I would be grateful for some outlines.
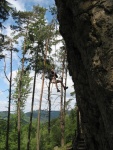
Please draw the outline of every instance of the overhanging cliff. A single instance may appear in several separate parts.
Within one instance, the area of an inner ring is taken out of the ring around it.
[[[76,93],[77,101],[81,114],[82,123],[86,139],[88,146],[88,150],[113,150],[113,0],[56,0],[56,4],[58,9],[58,18],[60,25],[60,31],[66,43],[67,49],[69,68],[70,73],[73,79]]]

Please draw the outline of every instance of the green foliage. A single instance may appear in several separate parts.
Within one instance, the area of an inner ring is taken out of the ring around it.
[[[59,119],[55,119],[51,121],[51,130],[50,134],[48,133],[47,128],[47,124],[42,125],[41,128],[41,147],[40,145],[41,150],[54,150],[52,149],[56,146],[60,147],[61,134],[60,127],[60,121]],[[66,115],[65,126],[65,142],[68,143],[72,141],[75,134],[76,126],[76,108],[72,110],[71,110],[69,114]],[[64,149],[64,150],[66,149],[66,145],[63,149],[62,147],[62,150]]]
[[[29,77],[29,73],[30,75],[29,71],[26,72],[25,70],[24,73],[22,77],[21,84],[21,108],[23,108],[26,100],[29,95],[31,90],[30,85],[30,83],[32,79],[33,78]],[[18,96],[19,90],[18,92],[19,87],[18,89],[20,83],[19,82],[20,78],[21,70],[18,70],[16,78],[14,80],[16,86],[15,87],[14,93],[13,94],[13,98],[16,105],[17,105]]]
[[[9,15],[10,15],[10,11],[13,10],[13,9],[10,4],[10,3],[5,0],[1,0],[0,3],[0,19],[1,19],[0,23],[0,27],[2,27],[2,23],[3,21],[7,20]],[[2,21],[2,22],[1,22],[1,21]]]
[[[69,116],[66,116],[66,120],[65,129],[66,140],[65,138],[66,142],[67,143],[69,143],[67,142],[72,141],[75,134],[75,131],[77,127],[76,124],[77,126],[76,117],[76,108],[75,108],[71,110]]]
[[[3,27],[3,22],[8,19],[8,18],[10,14],[13,10],[13,9],[10,4],[10,3],[5,0],[1,0],[0,3],[0,27],[1,29],[5,29],[4,25]],[[5,39],[4,41],[4,35],[2,34],[0,34],[0,59],[4,58],[4,56],[1,52],[3,51],[5,43],[4,45],[4,43]]]
[[[31,54],[26,60],[28,63],[27,70],[32,69],[32,70],[36,70],[37,73],[39,73],[43,70],[45,69],[45,73],[50,67],[50,66],[52,58],[50,60],[50,57],[47,57],[46,65],[43,63],[46,56],[45,57],[46,46],[47,40],[49,40],[48,45],[48,52],[51,52],[51,44],[52,37],[54,34],[53,32],[54,28],[53,24],[47,24],[45,17],[46,9],[37,5],[38,6],[34,6],[32,11],[28,12],[16,11],[14,11],[12,15],[15,21],[15,25],[11,25],[11,29],[12,29],[15,36],[14,38],[17,39],[20,37],[24,37],[24,42],[22,48],[22,49],[26,49],[24,51],[24,53],[27,53]]]
[[[75,91],[74,91],[70,93],[71,96],[75,96]]]
[[[46,56],[45,52],[46,50],[47,39],[48,41],[49,39],[48,46],[48,52],[51,52],[51,47],[50,43],[51,38],[53,35],[53,26],[46,23],[45,16],[46,9],[42,8],[44,7],[35,6],[33,9],[33,15],[35,19],[35,21],[31,21],[33,22],[29,24],[28,31],[28,35],[26,39],[26,48],[29,52],[31,54],[32,58],[28,58],[29,63],[30,61],[28,68],[32,68],[34,71],[36,68],[37,73],[45,69],[46,71],[50,67],[51,61],[50,57],[47,57],[46,60],[46,65],[44,65],[44,60]],[[34,45],[35,43],[35,47]]]
[[[60,122],[59,118],[57,118],[51,120],[51,131],[49,135],[48,130],[48,122],[41,123],[41,129],[40,134],[41,132],[40,145],[40,150],[54,150],[52,149],[56,146],[60,147],[60,139],[61,135],[60,128]],[[70,145],[72,144],[68,142],[72,142],[74,135],[75,132],[74,131],[76,128],[76,108],[72,110],[71,110],[69,114],[66,115],[65,130],[65,138],[66,144],[64,147],[65,148],[59,148],[59,150],[64,150],[66,149],[66,145]],[[15,114],[11,114],[10,131],[10,135],[9,140],[10,150],[16,150],[17,148],[17,115]],[[26,150],[27,141],[28,131],[28,122],[24,121],[26,120],[26,115],[29,117],[29,116],[28,112],[27,114],[23,114],[23,119],[21,119],[21,148],[22,150]],[[5,145],[6,127],[6,122],[4,119],[0,119],[0,150],[4,150]],[[30,150],[35,150],[36,148],[36,134],[37,124],[35,119],[33,122],[31,133],[31,141]],[[56,114],[54,114],[58,112],[54,112],[53,114],[54,116],[52,117],[56,117]]]
[[[54,6],[50,7],[50,11],[52,15],[57,15],[57,9],[56,5],[52,5]]]
[[[6,120],[2,119],[1,118],[0,116],[0,150],[4,150],[5,146],[5,139],[4,141],[6,134]]]

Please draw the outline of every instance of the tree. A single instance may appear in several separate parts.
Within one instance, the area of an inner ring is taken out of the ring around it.
[[[50,120],[51,122],[51,102],[50,89],[50,82],[49,80],[48,91],[48,101],[49,107],[48,120],[48,131],[50,137],[50,131],[51,125]],[[50,142],[50,141],[49,140],[49,142]]]
[[[61,102],[60,106],[61,104],[60,109],[60,121],[61,135],[61,146],[63,147],[65,143],[64,139],[65,140],[64,136],[64,132],[65,128],[64,130],[65,126],[65,116],[64,112],[65,108],[64,103],[63,99],[64,101],[63,97],[64,99],[63,87],[61,87]],[[61,55],[61,59],[63,56],[62,65],[62,84],[63,82],[64,75],[65,63],[65,53]],[[65,93],[66,95],[66,90]]]
[[[27,146],[27,150],[29,150],[30,146],[30,140],[31,134],[32,122],[33,110],[34,100],[35,92],[36,78],[37,70],[36,72],[37,67],[36,65],[34,74],[33,86],[32,99],[31,107],[30,120],[29,124],[28,137]],[[36,64],[37,64],[37,58],[36,60]],[[38,55],[37,53],[36,57]]]
[[[9,142],[8,144],[9,140],[9,133],[10,119],[10,111],[11,105],[10,107],[11,103],[11,99],[12,89],[11,91],[12,83],[12,40],[10,44],[11,44],[10,51],[11,49],[10,63],[10,79],[8,80],[9,82],[9,99],[8,110],[8,114],[7,127],[6,140],[6,150],[10,149],[9,148],[9,144],[8,146]],[[8,79],[8,78],[7,77],[7,79]]]
[[[5,76],[9,83],[9,95],[8,110],[8,114],[7,125],[6,140],[6,150],[10,149],[9,148],[9,137],[10,123],[10,113],[11,103],[12,89],[12,64],[13,58],[12,60],[12,55],[14,51],[18,52],[19,51],[15,48],[14,47],[12,43],[15,42],[15,39],[11,38],[7,36],[5,36],[6,40],[3,45],[4,49],[5,50],[10,51],[10,76],[8,79],[6,72],[6,60],[5,62],[6,57],[5,55],[4,58],[4,63],[5,63],[4,68],[4,72]]]
[[[28,46],[29,50],[32,55],[32,60],[30,59],[31,61],[28,67],[29,69],[29,67],[35,70],[34,77],[33,89],[32,98],[31,111],[29,127],[28,135],[27,150],[29,150],[30,146],[30,140],[32,124],[33,107],[34,102],[35,86],[36,78],[36,74],[39,73],[40,70],[43,70],[43,67],[45,67],[43,63],[43,61],[45,61],[44,55],[45,55],[43,51],[44,45],[44,38],[45,34],[46,24],[44,17],[45,13],[45,9],[41,7],[37,6],[36,5],[33,9],[33,14],[35,21],[33,21],[33,24],[32,22],[29,28],[29,35],[28,39],[29,41]],[[33,44],[35,43],[37,44],[34,48]]]
[[[15,79],[15,86],[16,84],[15,90],[13,94],[13,98],[15,103],[16,109],[17,114],[16,112],[17,116],[18,114],[18,150],[20,147],[20,124],[22,123],[20,123],[22,119],[22,112],[25,105],[25,103],[31,91],[30,84],[30,83],[32,79],[33,78],[29,77],[29,71],[26,71],[22,69],[23,70],[18,70],[17,75]]]
[[[18,83],[19,83],[18,86],[18,101],[17,105],[18,119],[18,150],[20,150],[20,136],[21,120],[21,111],[20,106],[21,108],[22,91],[22,80],[24,79],[22,79],[25,72],[25,65],[24,67],[25,59],[25,55],[27,51],[26,45],[27,45],[28,32],[28,28],[30,23],[30,18],[32,18],[32,12],[16,12],[16,10],[13,14],[13,18],[14,18],[17,25],[15,25],[11,26],[14,31],[15,33],[15,31],[19,33],[15,36],[17,36],[17,38],[22,37],[24,37],[24,39],[22,47],[23,52],[22,53],[21,68],[21,70]]]
[[[44,75],[47,71],[50,64],[50,62],[48,58],[47,60],[47,55],[45,51],[45,46],[48,52],[49,50],[50,52],[50,44],[47,45],[48,41],[48,37],[51,37],[52,35],[52,25],[48,25],[46,24],[45,15],[45,11],[47,10],[42,7],[36,6],[33,9],[33,18],[30,18],[31,21],[28,30],[29,30],[28,33],[29,33],[27,37],[27,41],[26,50],[27,48],[32,57],[30,58],[28,58],[29,63],[29,67],[28,65],[27,69],[31,68],[31,69],[35,70],[34,78],[33,89],[32,100],[31,109],[30,122],[29,127],[28,138],[27,149],[29,149],[30,143],[30,135],[32,124],[32,120],[34,97],[35,90],[36,74],[39,73],[43,72],[43,80],[45,77],[45,75]],[[46,58],[46,62],[45,64],[45,60]],[[35,43],[35,47],[34,45]],[[44,84],[44,81],[43,82]]]
[[[21,100],[20,104],[21,102],[20,107],[22,111],[25,105],[25,103],[28,97],[31,92],[31,87],[30,86],[32,78],[30,76],[30,72],[25,70],[23,75],[22,76],[22,80],[21,95]],[[16,111],[17,113],[18,98],[18,91],[19,83],[19,79],[21,72],[21,70],[19,69],[15,78],[14,81],[15,88],[13,94],[13,99],[16,107]]]
[[[60,99],[61,97],[60,102],[60,122],[61,138],[61,146],[63,147],[65,143],[65,119],[66,111],[65,113],[66,105],[66,91],[64,91],[62,85],[61,88],[61,94]],[[56,39],[56,42],[62,42],[63,47],[62,45],[60,48],[60,50],[58,54],[57,52],[57,57],[58,61],[61,65],[60,71],[61,73],[61,77],[62,83],[65,82],[65,86],[66,86],[67,76],[67,61],[65,45],[63,40],[59,40],[57,41]],[[65,76],[65,81],[64,79]]]
[[[20,150],[20,137],[21,123],[21,108],[20,110],[21,106],[22,90],[22,80],[24,72],[24,52],[23,54],[22,62],[21,69],[21,70],[19,78],[19,80],[18,84],[19,82],[18,87],[18,96],[17,100],[18,98],[17,108],[18,122],[18,150]],[[25,50],[25,49],[24,48],[24,50]]]
[[[41,106],[42,100],[44,85],[45,73],[46,61],[48,49],[49,41],[49,39],[47,39],[46,44],[45,51],[44,64],[43,72],[42,77],[42,84],[41,91],[39,104],[38,115],[38,120],[37,133],[37,150],[41,149],[40,148],[40,120]]]
[[[10,15],[10,13],[14,10],[11,6],[10,3],[5,0],[1,0],[0,3],[0,28],[2,29],[6,28],[3,26],[3,22],[7,20]],[[4,58],[4,54],[3,56],[2,52],[4,48],[4,34],[0,33],[0,59]]]

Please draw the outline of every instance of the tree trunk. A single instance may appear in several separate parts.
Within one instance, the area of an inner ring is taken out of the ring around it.
[[[8,110],[8,115],[7,126],[6,139],[6,150],[9,150],[9,137],[10,123],[10,116],[11,102],[11,94],[12,90],[11,92],[12,88],[11,90],[12,84],[12,42],[11,45],[11,53],[10,66],[10,74],[9,87],[9,97]]]
[[[40,98],[39,106],[38,113],[38,120],[37,133],[37,150],[41,149],[40,148],[40,120],[41,110],[42,98],[43,94],[44,84],[45,73],[43,73],[42,78],[42,84]]]
[[[34,78],[33,87],[32,100],[31,108],[30,119],[29,127],[28,136],[27,149],[28,150],[30,149],[30,139],[32,126],[32,120],[33,112],[34,98],[35,92],[36,78],[36,69],[35,71]]]
[[[30,139],[32,126],[32,122],[33,110],[34,100],[35,92],[36,80],[36,76],[37,70],[36,72],[37,68],[37,59],[38,55],[38,51],[37,49],[36,59],[35,66],[36,64],[35,69],[34,78],[33,87],[32,100],[31,109],[30,120],[29,127],[28,136],[27,149],[28,150],[30,149]]]
[[[65,139],[65,122],[66,110],[66,89],[64,92],[64,109],[63,113],[64,119],[64,139]],[[64,83],[66,84],[64,84],[66,88],[67,84],[67,65],[65,65],[65,82]],[[65,140],[64,140],[64,144],[65,144]]]
[[[63,91],[63,86],[61,86],[61,104],[60,108],[61,106],[60,110],[61,108],[60,117],[60,121],[61,135],[61,147],[63,147],[65,143],[64,140],[64,108],[63,103],[64,105],[63,98],[63,94],[64,96]],[[62,82],[63,84],[64,72],[64,63],[65,59],[63,59],[62,70],[62,80],[61,78]]]
[[[66,88],[67,85],[67,63],[65,58],[65,64],[66,62],[65,67],[65,81],[64,84]],[[64,92],[64,118],[66,113],[66,111],[65,113],[66,109],[66,89]],[[64,125],[65,127],[65,124]]]
[[[39,104],[38,115],[38,119],[37,132],[37,150],[40,150],[40,122],[41,108],[42,100],[43,94],[44,84],[45,74],[46,60],[47,56],[48,46],[49,43],[47,42],[49,42],[47,38],[46,45],[46,47],[44,59],[44,68],[42,78],[42,84],[41,91]]]
[[[48,93],[48,100],[49,106],[49,110],[48,123],[48,132],[50,136],[51,124],[50,125],[51,118],[51,105],[50,92],[50,82],[49,80]]]

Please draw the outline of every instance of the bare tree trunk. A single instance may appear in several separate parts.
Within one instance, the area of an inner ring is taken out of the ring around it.
[[[28,150],[30,149],[30,139],[32,126],[32,122],[33,110],[34,101],[35,91],[36,79],[36,75],[37,63],[38,51],[37,49],[36,59],[35,66],[36,64],[35,69],[34,78],[33,87],[32,100],[31,109],[30,120],[29,127],[28,136],[27,149]]]
[[[61,106],[60,111],[60,121],[61,135],[61,147],[65,146],[64,145],[64,130],[63,125],[64,127],[63,122],[64,124],[63,117],[63,87],[61,87],[61,102],[60,106],[61,104],[60,108]]]
[[[46,45],[46,50],[44,60],[44,68],[42,78],[42,84],[40,98],[39,106],[38,113],[38,120],[37,133],[37,150],[41,149],[40,148],[40,121],[41,109],[42,99],[44,86],[45,72],[46,58],[47,58],[48,44],[49,40],[47,38]]]
[[[34,76],[33,89],[32,100],[31,109],[30,120],[29,127],[28,136],[27,149],[28,150],[30,149],[30,139],[32,126],[32,120],[33,112],[34,98],[35,92],[36,78],[36,69],[35,72]]]
[[[50,130],[51,126],[50,122],[51,118],[51,105],[50,92],[50,82],[49,80],[48,93],[48,100],[49,106],[49,110],[48,123],[48,132],[50,135]]]
[[[42,99],[43,93],[44,83],[45,73],[43,73],[42,78],[42,84],[40,98],[39,106],[38,113],[38,120],[37,133],[37,150],[41,149],[40,148],[40,121],[41,109]]]
[[[61,85],[61,108],[60,117],[60,121],[61,135],[61,147],[65,146],[64,145],[64,112],[63,108],[64,110],[63,105],[63,88]],[[63,84],[64,70],[64,61],[63,59],[62,70],[62,82]]]
[[[20,112],[21,114],[20,105],[20,100],[21,94],[22,93],[18,94],[18,102],[17,111],[18,119],[17,123],[18,133],[18,150],[20,150],[20,130],[21,126],[20,128],[21,124],[20,126],[21,120],[21,116]],[[19,90],[21,87],[21,77],[20,79],[20,83]]]
[[[64,116],[66,112],[65,113],[66,109],[65,106],[66,108],[66,89],[64,92]],[[67,67],[66,65],[65,72],[65,88],[67,85]]]
[[[11,90],[12,82],[12,42],[11,44],[11,53],[10,66],[10,79],[8,80],[9,82],[9,97],[8,110],[8,115],[7,126],[6,139],[6,150],[9,150],[9,137],[10,123],[10,115],[11,101],[11,92],[12,88]]]
[[[61,127],[61,146],[63,147],[65,143],[65,109],[66,103],[65,105],[66,101],[66,89],[63,94],[63,88],[61,88],[61,121],[60,119]],[[62,82],[63,84],[64,72],[65,74],[65,84],[64,82],[66,88],[67,76],[67,66],[65,64],[66,59],[66,55],[65,52],[63,56],[62,71]],[[65,73],[64,71],[65,69]]]
[[[63,113],[64,123],[64,145],[65,143],[65,120],[66,110],[65,106],[66,108],[66,89],[64,92],[64,109]],[[67,84],[66,85],[67,81],[67,66],[65,66],[65,88]]]

